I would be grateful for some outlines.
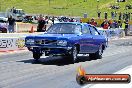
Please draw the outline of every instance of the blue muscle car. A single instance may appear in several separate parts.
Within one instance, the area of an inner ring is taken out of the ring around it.
[[[89,57],[93,59],[102,58],[102,54],[106,47],[106,42],[107,42],[104,36],[100,34],[96,27],[92,26],[89,24],[84,23],[70,22],[65,22],[61,23],[57,23],[49,27],[46,33],[40,35],[34,36],[27,36],[25,40],[25,44],[28,49],[33,52],[33,57],[36,61],[37,60],[41,57],[44,52],[46,56],[53,55],[64,55],[69,56],[71,60],[73,63],[76,62],[78,53],[79,54],[89,54]]]

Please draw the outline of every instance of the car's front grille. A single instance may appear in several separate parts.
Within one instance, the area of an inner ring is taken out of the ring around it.
[[[40,40],[35,40],[35,44],[45,45],[49,45],[54,44],[58,41],[56,40],[52,40],[42,39],[38,39]]]

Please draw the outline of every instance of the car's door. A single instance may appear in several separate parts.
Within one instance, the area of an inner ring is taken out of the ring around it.
[[[82,33],[80,41],[80,52],[83,53],[89,53],[93,51],[91,51],[93,47],[93,38],[89,27],[86,23],[85,25],[83,25],[82,29]]]
[[[92,51],[95,52],[97,51],[102,41],[102,39],[101,35],[97,29],[95,28],[97,27],[91,26],[90,25],[90,30],[92,34],[93,40],[93,47]]]

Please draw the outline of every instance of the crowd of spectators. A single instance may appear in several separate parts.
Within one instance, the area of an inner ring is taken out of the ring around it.
[[[107,15],[108,15],[106,11],[105,14],[105,20],[100,24],[97,23],[99,22],[96,22],[94,18],[91,18],[90,21],[88,19],[87,23],[95,26],[102,27],[103,29],[116,28],[120,28],[127,29],[129,24],[128,23],[130,17],[129,14],[131,13],[127,13],[123,15],[121,12],[118,14],[119,16],[119,20],[115,20],[116,15],[117,17],[117,13],[112,11],[111,14],[111,18],[112,16],[111,20],[109,20],[107,19]],[[36,16],[28,16],[29,18],[33,20],[34,19],[36,20],[38,25],[37,28],[37,32],[45,32],[47,28],[47,23],[48,25],[50,21],[51,23],[51,25],[55,23],[62,22],[80,22],[80,20],[78,20],[72,17],[60,16],[49,16],[40,15]],[[8,19],[9,24],[8,29],[9,32],[14,32],[15,19],[11,18],[13,17],[11,15]],[[100,18],[101,12],[99,10],[98,15],[99,20]],[[12,12],[14,9],[13,7]],[[124,22],[123,20],[124,18]]]
[[[51,25],[55,23],[64,22],[76,22],[78,21],[73,18],[63,16],[59,17],[51,16],[45,16],[45,17],[41,15],[36,17],[35,16],[36,20],[38,20],[37,32],[45,32],[47,28],[47,23],[48,25],[51,20]]]
[[[50,21],[52,24],[51,25],[55,23],[62,22],[80,22],[74,18],[62,16],[60,17],[50,16],[46,16],[40,15],[38,16],[34,16],[34,19],[36,19],[38,24],[37,28],[37,32],[45,32],[47,28],[46,28]],[[102,27],[103,29],[116,28],[124,28],[124,29],[128,28],[128,24],[129,26],[128,21],[129,20],[120,21],[122,20],[109,20],[105,19],[99,26],[98,22],[96,22],[94,18],[91,18],[90,22],[88,19],[87,23],[95,26]],[[8,19],[9,24],[8,29],[9,32],[14,32],[15,19],[11,18],[13,17],[11,15]],[[124,26],[125,25],[127,26]]]

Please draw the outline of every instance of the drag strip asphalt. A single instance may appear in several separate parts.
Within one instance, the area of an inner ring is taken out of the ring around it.
[[[83,56],[79,56],[79,57],[78,61],[74,64],[73,64],[69,62],[67,57],[61,58],[63,57],[48,57],[42,56],[39,62],[35,62],[32,57],[32,53],[28,51],[21,53],[14,54],[2,55],[0,57],[0,88],[81,88],[81,86],[76,83],[76,78],[77,70],[80,65],[85,69],[88,74],[108,74],[114,73],[130,65],[132,65],[132,51],[131,53],[132,47],[132,40],[130,39],[125,39],[121,40],[117,40],[111,41],[107,49],[104,51],[103,58],[101,59],[94,60],[90,60],[88,56],[87,55]]]

